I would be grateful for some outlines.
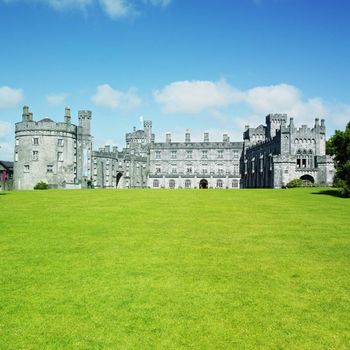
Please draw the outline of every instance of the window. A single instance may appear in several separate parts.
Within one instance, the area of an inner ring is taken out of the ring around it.
[[[33,151],[32,154],[32,160],[33,160],[37,161],[39,158],[39,152],[37,151]]]
[[[161,172],[161,168],[158,164],[155,169],[155,172],[158,174],[162,173]]]
[[[218,166],[217,171],[219,175],[224,175],[224,171],[223,166],[222,164],[218,164],[217,166],[217,168]]]
[[[30,171],[30,167],[27,163],[25,166],[24,164],[24,172],[27,173]]]
[[[223,159],[223,150],[218,150],[218,159]]]
[[[153,186],[154,188],[158,188],[159,186],[159,180],[153,180]]]
[[[238,164],[236,164],[233,166],[233,170],[234,174],[238,174],[239,170],[239,168]]]
[[[62,152],[58,152],[57,155],[57,160],[59,161],[63,161],[63,153]]]
[[[192,166],[187,166],[186,171],[187,174],[192,174]]]
[[[208,151],[207,150],[203,150],[202,153],[202,157],[203,159],[207,159],[208,157]]]
[[[233,152],[233,157],[234,159],[238,159],[239,157],[239,151],[235,150]]]
[[[175,188],[175,180],[171,179],[170,181],[169,179],[169,188]]]
[[[203,164],[202,167],[202,174],[207,174],[208,173],[207,164]]]
[[[260,158],[260,172],[263,172],[264,165],[264,161],[262,155]]]
[[[62,139],[58,139],[58,146],[63,146],[64,144],[64,140]]]
[[[177,173],[177,169],[176,165],[172,165],[172,171],[171,169],[172,174],[176,174]]]
[[[47,165],[47,173],[53,173],[53,165]]]
[[[34,137],[33,140],[33,145],[39,145],[39,138],[38,137]]]
[[[188,159],[192,159],[192,150],[188,150],[187,152],[186,150],[186,158]]]
[[[155,151],[155,158],[157,159],[161,159],[161,152],[159,151]]]
[[[15,143],[16,146],[20,145],[19,144],[19,140],[20,139],[16,138]]]
[[[223,186],[223,181],[220,179],[218,179],[216,185],[217,188],[222,188]]]
[[[171,159],[176,159],[177,157],[177,151],[171,151]]]
[[[15,155],[15,161],[18,161],[18,152],[16,152]]]
[[[185,179],[185,188],[191,188],[191,180],[187,179],[186,181]]]
[[[232,188],[238,188],[239,186],[239,180],[235,179],[233,180],[232,181]]]

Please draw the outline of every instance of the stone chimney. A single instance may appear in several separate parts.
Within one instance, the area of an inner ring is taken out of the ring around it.
[[[118,147],[117,146],[113,146],[112,151],[114,153],[118,153]]]
[[[229,134],[223,134],[223,142],[229,142],[230,140],[229,136],[227,135]]]
[[[109,153],[110,151],[110,145],[105,145],[104,148],[104,152]]]
[[[290,120],[290,128],[294,128],[294,118],[291,117]]]
[[[23,106],[22,120],[23,122],[28,121],[30,120],[30,116],[29,107],[27,106]]]
[[[185,135],[185,142],[187,143],[191,142],[190,131],[191,130],[187,129]]]
[[[67,124],[71,124],[71,112],[70,108],[66,107],[65,110],[64,122]]]
[[[204,142],[209,142],[209,132],[204,132]]]
[[[166,135],[166,143],[171,143],[171,133],[167,132]]]

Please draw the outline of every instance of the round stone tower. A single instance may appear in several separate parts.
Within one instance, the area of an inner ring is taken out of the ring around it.
[[[47,117],[38,121],[34,121],[32,113],[29,112],[29,107],[23,106],[22,122],[16,123],[15,128],[14,185],[15,189],[32,189],[38,181],[43,181],[54,187],[64,187],[66,183],[75,183],[77,175],[76,154],[77,132],[77,126],[71,124],[70,108],[66,108],[65,112],[64,121],[57,123]]]

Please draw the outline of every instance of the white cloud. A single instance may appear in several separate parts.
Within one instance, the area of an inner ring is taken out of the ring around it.
[[[135,14],[133,7],[129,1],[125,0],[99,0],[101,6],[105,12],[108,16],[115,19],[116,18],[124,17]]]
[[[160,91],[158,90],[154,92],[154,97],[157,103],[162,104],[164,113],[198,113],[211,108],[218,108],[227,106],[240,99],[238,92],[231,87],[224,81],[215,82],[207,81],[177,81],[166,86]]]
[[[62,105],[65,101],[67,97],[67,94],[63,93],[60,93],[56,94],[51,94],[46,96],[46,102],[50,105],[54,106],[58,106]]]
[[[5,86],[1,87],[0,88],[0,109],[10,108],[18,106],[22,101],[23,99],[23,93],[21,89],[13,89],[9,87]]]
[[[56,10],[60,11],[67,10],[76,9],[80,10],[84,12],[95,5],[100,6],[105,13],[112,19],[117,19],[127,17],[132,17],[138,14],[137,8],[137,0],[0,0],[0,2],[7,4],[18,2],[31,3],[40,3],[48,6]],[[142,0],[146,5],[162,7],[164,8],[168,6],[173,0]]]
[[[264,116],[270,113],[285,113],[295,118],[296,125],[304,124],[313,125],[315,118],[326,118],[328,129],[337,128],[343,129],[346,124],[350,119],[350,104],[341,104],[327,101],[319,97],[305,98],[301,90],[292,85],[282,84],[267,86],[259,86],[246,90],[240,90],[223,81],[218,82],[204,81],[180,81],[171,83],[159,91],[154,92],[155,101],[161,105],[164,113],[181,113],[196,114],[200,112],[205,112],[220,124],[227,126],[231,131],[233,127],[243,131],[244,125],[256,126],[264,122]]]
[[[96,89],[96,94],[90,98],[97,106],[105,107],[112,109],[120,109],[129,110],[133,109],[137,107],[141,104],[141,99],[137,95],[135,91],[131,89],[126,92],[121,91],[113,89],[109,84],[99,85]]]

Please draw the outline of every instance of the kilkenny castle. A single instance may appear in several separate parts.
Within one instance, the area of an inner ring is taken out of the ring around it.
[[[307,182],[328,186],[332,184],[334,173],[333,159],[325,154],[325,121],[316,119],[312,129],[303,124],[300,128],[294,126],[293,117],[288,122],[286,114],[271,114],[266,117],[266,124],[251,129],[248,125],[243,133],[243,141],[231,141],[228,134],[224,134],[221,141],[211,140],[208,132],[204,132],[202,142],[192,142],[190,130],[186,130],[183,142],[173,142],[170,132],[166,134],[163,142],[155,142],[151,121],[144,121],[142,131],[134,128],[132,132],[126,134],[125,147],[121,149],[107,145],[93,151],[91,128],[92,112],[84,110],[78,112],[78,125],[72,124],[70,108],[66,108],[63,122],[56,122],[48,118],[35,121],[28,107],[23,107],[22,121],[15,124],[14,189],[32,189],[38,181],[43,181],[53,188],[192,188],[196,189],[215,188],[221,189],[258,188],[282,188],[292,179],[300,178]]]

